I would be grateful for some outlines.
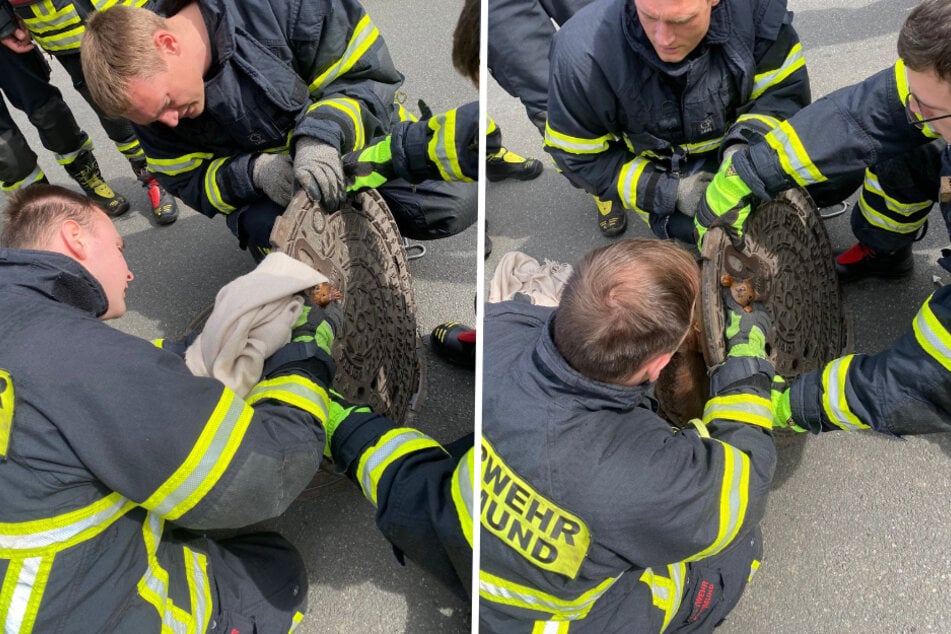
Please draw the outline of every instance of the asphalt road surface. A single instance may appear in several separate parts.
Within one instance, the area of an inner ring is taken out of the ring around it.
[[[324,477],[319,488],[306,492],[283,516],[257,527],[280,531],[301,550],[309,571],[309,611],[297,631],[306,634],[338,632],[383,633],[440,633],[469,631],[470,608],[411,563],[401,566],[375,527],[373,507],[347,479]],[[240,250],[222,218],[210,219],[182,206],[179,221],[167,227],[154,227],[145,192],[134,179],[128,164],[107,138],[93,112],[77,94],[59,64],[53,60],[54,82],[60,87],[82,127],[92,136],[105,179],[132,202],[132,210],[115,222],[125,239],[127,258],[136,277],[127,293],[128,314],[112,323],[118,329],[147,339],[177,336],[201,309],[212,302],[220,286],[254,268],[251,256]],[[479,98],[476,89],[452,70],[451,37],[462,0],[443,2],[367,0],[364,4],[388,44],[395,64],[407,76],[403,88],[407,107],[414,111],[420,97],[437,113]],[[425,335],[441,322],[455,320],[473,324],[477,263],[475,226],[454,237],[427,243],[427,254],[409,265],[414,278],[420,332]],[[473,430],[474,373],[446,364],[427,351],[428,378],[427,395],[418,416],[417,426],[443,443],[451,441]],[[38,141],[34,129],[18,111],[13,111],[52,183],[79,189]]]
[[[736,609],[717,632],[766,634],[950,632],[951,622],[946,596],[951,579],[951,531],[948,511],[951,492],[951,434],[934,434],[901,441],[868,432],[803,438],[782,449],[764,524],[765,561]],[[502,128],[505,145],[520,153],[545,159],[546,170],[535,182],[487,183],[485,216],[495,247],[484,274],[488,280],[501,254],[517,249],[536,257],[570,262],[609,240],[599,234],[593,200],[556,172],[542,151],[541,138],[518,103],[492,82],[487,87],[490,114]],[[789,0],[810,70],[814,99],[864,78],[895,62],[897,32],[915,0]],[[879,352],[910,327],[910,321],[932,289],[932,274],[951,282],[951,276],[934,263],[948,239],[938,208],[933,209],[928,237],[915,245],[915,275],[901,281],[863,281],[845,287],[846,312],[853,320],[856,352]],[[847,214],[826,222],[834,249],[853,244]],[[631,217],[626,237],[649,236],[648,228],[637,219]]]

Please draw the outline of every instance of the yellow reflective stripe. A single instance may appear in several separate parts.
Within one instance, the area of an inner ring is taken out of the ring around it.
[[[204,188],[207,199],[212,206],[220,212],[227,214],[235,210],[235,207],[226,202],[223,197],[217,183],[217,174],[219,170],[226,162],[230,160],[230,156],[213,160],[209,165],[204,178]]]
[[[644,158],[636,157],[634,159],[624,164],[621,169],[617,184],[617,191],[620,199],[626,208],[632,209],[647,222],[649,216],[648,212],[640,208],[637,204],[637,187],[642,174],[646,168],[650,165],[650,161]]]
[[[694,561],[717,554],[732,542],[743,523],[748,504],[749,472],[749,458],[745,453],[730,445],[714,438],[712,441],[720,444],[724,452],[724,471],[721,485],[719,509],[719,523],[717,535],[709,547],[686,559],[686,561]]]
[[[733,395],[713,397],[706,403],[703,414],[703,423],[707,424],[716,419],[736,421],[756,425],[768,429],[772,429],[773,414],[771,400],[750,394],[735,394]]]
[[[97,536],[136,505],[117,493],[113,493],[87,506],[64,514],[45,519],[14,523],[0,523],[0,558],[7,559],[37,556],[60,551]]]
[[[213,154],[204,152],[199,152],[172,158],[162,159],[147,157],[147,164],[150,172],[164,174],[172,176],[196,169],[201,166],[202,162],[213,158]]]
[[[86,139],[80,148],[72,152],[64,154],[56,154],[56,160],[61,165],[68,165],[74,162],[80,153],[87,150],[91,151],[95,149],[92,141],[87,135]]]
[[[385,471],[392,463],[411,453],[432,448],[436,448],[445,451],[441,445],[431,438],[413,429],[407,428],[397,428],[387,432],[372,446],[363,453],[358,463],[356,475],[365,497],[376,506],[378,498],[377,486]]]
[[[110,8],[115,5],[141,7],[147,4],[148,0],[93,0],[93,5],[100,11]]]
[[[216,483],[231,461],[241,442],[252,417],[252,410],[228,388],[224,388],[221,397],[189,454],[177,470],[141,505],[171,520],[177,519],[190,510]]]
[[[428,126],[434,132],[428,144],[427,150],[429,159],[436,165],[443,181],[455,181],[472,182],[472,179],[464,175],[459,160],[456,150],[456,110],[450,110],[441,117],[434,117],[429,119]]]
[[[144,152],[141,147],[137,139],[133,139],[131,142],[125,143],[120,143],[116,142],[115,144],[117,148],[122,154],[128,158],[135,158],[140,156],[144,156]]]
[[[771,116],[759,114],[754,114],[750,113],[741,115],[736,119],[736,123],[741,123],[747,121],[757,121],[765,125],[768,129],[772,130],[780,125],[781,120]]]
[[[873,194],[882,200],[886,209],[891,213],[901,216],[908,216],[929,209],[933,205],[933,201],[910,203],[902,203],[886,194],[877,177],[870,169],[866,169],[865,179],[859,200],[859,206],[863,216],[870,224],[886,230],[898,233],[907,233],[916,232],[924,223],[927,219],[927,214],[911,222],[902,222],[889,217],[873,207],[866,195]]]
[[[532,630],[532,634],[563,634],[568,632],[570,627],[571,621],[536,621]]]
[[[608,149],[608,144],[614,137],[610,133],[596,138],[586,138],[574,137],[558,132],[551,127],[547,122],[544,138],[544,145],[558,149],[573,154],[593,154],[602,152]]]
[[[498,128],[495,122],[490,116],[486,115],[486,134],[487,136],[495,132]]]
[[[932,297],[928,298],[916,316],[913,322],[913,328],[917,342],[926,352],[947,370],[951,371],[951,333],[945,328],[929,306]]]
[[[753,88],[749,99],[756,99],[762,95],[766,90],[783,82],[793,73],[805,65],[805,61],[801,44],[797,42],[792,48],[781,66],[777,69],[755,75]]]
[[[307,112],[310,113],[320,108],[324,108],[329,107],[344,113],[351,121],[354,131],[354,143],[353,148],[344,152],[354,151],[362,149],[365,145],[365,133],[363,125],[360,103],[352,99],[340,97],[318,101],[309,106]]]
[[[136,585],[140,596],[155,608],[162,622],[162,634],[170,632],[177,634],[198,634],[192,616],[175,605],[168,592],[169,575],[159,562],[156,556],[165,520],[153,513],[148,513],[143,526],[143,540],[145,545],[148,565],[145,572]]]
[[[576,620],[585,618],[594,604],[620,577],[609,577],[594,587],[573,599],[563,599],[527,586],[521,585],[480,570],[479,577],[479,594],[484,600],[523,609],[548,613],[560,620]]]
[[[42,179],[45,175],[38,164],[25,178],[12,183],[0,182],[0,189],[5,192],[11,192],[24,186],[32,184]]]
[[[850,355],[831,361],[823,371],[822,380],[824,391],[822,398],[823,408],[827,416],[834,425],[846,430],[866,429],[870,427],[860,421],[850,408],[847,401],[846,386],[848,380],[847,373],[854,355]]]
[[[325,87],[350,70],[379,37],[379,32],[370,19],[369,15],[365,14],[358,23],[341,58],[319,75],[311,84],[309,88],[311,94],[321,93]]]
[[[907,81],[906,67],[902,59],[899,59],[894,66],[896,83],[899,100],[903,107],[906,103],[910,92],[910,88]],[[939,138],[942,136],[928,123],[924,123],[923,134],[931,138]],[[923,118],[920,113],[913,113],[919,120]]]
[[[44,36],[34,35],[36,40],[45,51],[60,51],[78,49],[85,29],[84,24],[67,31],[62,32],[49,36]]]
[[[758,570],[760,568],[761,564],[760,560],[754,559],[751,563],[750,572],[748,578],[748,583],[751,582],[753,577]]]
[[[682,602],[684,587],[684,580],[686,576],[686,564],[679,563],[667,566],[669,577],[664,577],[655,573],[651,568],[646,568],[639,579],[651,588],[653,605],[661,610],[664,614],[661,632],[665,631],[674,615],[679,611]]]
[[[207,631],[211,615],[212,601],[210,583],[207,572],[207,556],[183,546],[187,584],[188,585],[190,605],[192,610],[191,618],[195,634],[202,634]]]
[[[292,634],[300,624],[304,618],[304,614],[300,612],[296,612],[292,618],[292,623],[290,628],[288,634]]]
[[[274,399],[291,405],[307,412],[314,417],[322,424],[327,420],[329,396],[324,388],[307,378],[297,375],[287,375],[259,382],[249,394],[246,400],[249,406],[265,399]]]
[[[683,144],[684,145],[678,146],[687,154],[700,154],[718,149],[723,141],[723,136],[717,138],[700,142]]]
[[[34,628],[37,615],[47,584],[54,557],[50,555],[43,557],[36,557],[11,560],[8,565],[0,593],[0,621],[3,625],[5,634],[29,634]]]
[[[707,428],[705,423],[699,419],[695,418],[690,420],[688,424],[694,427],[699,435],[704,438],[712,438]]]
[[[454,472],[451,485],[451,495],[460,526],[468,544],[473,546],[473,506],[474,484],[473,476],[474,464],[474,450],[470,449],[459,462]]]
[[[828,179],[819,171],[810,158],[797,134],[788,121],[783,121],[778,127],[767,134],[764,138],[773,150],[777,153],[784,171],[788,174],[801,186],[824,181]]]
[[[38,34],[65,28],[74,24],[79,24],[81,20],[73,4],[71,3],[58,10],[52,0],[45,0],[30,6],[34,17],[24,19],[24,23],[32,34],[39,40]]]

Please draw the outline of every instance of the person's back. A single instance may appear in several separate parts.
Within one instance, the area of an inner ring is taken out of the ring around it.
[[[490,305],[486,309],[483,394],[481,589],[480,622],[486,632],[528,632],[540,622],[571,620],[573,632],[656,631],[689,618],[699,625],[716,623],[736,602],[761,549],[755,527],[762,513],[776,455],[771,437],[760,426],[712,417],[709,431],[676,432],[652,410],[651,384],[665,363],[665,349],[674,350],[688,327],[696,284],[696,268],[690,257],[671,244],[642,240],[615,243],[612,274],[602,248],[579,264],[557,310],[513,302]],[[688,607],[687,580],[703,578],[704,572],[688,563],[699,560],[724,573],[708,591],[723,598],[714,609]],[[681,302],[663,302],[654,290],[680,287]],[[638,260],[644,271],[628,273]],[[645,281],[655,273],[664,281]],[[603,287],[590,280],[609,279]],[[637,317],[617,317],[630,310]]]

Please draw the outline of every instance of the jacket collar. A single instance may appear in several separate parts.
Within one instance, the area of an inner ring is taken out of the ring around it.
[[[553,311],[544,325],[532,355],[532,359],[535,366],[549,384],[553,394],[570,397],[577,396],[579,402],[586,408],[594,411],[609,409],[629,410],[639,406],[652,407],[653,384],[643,384],[636,387],[605,383],[591,379],[579,373],[568,364],[557,349],[552,335],[556,311]]]
[[[721,45],[729,41],[732,21],[730,13],[731,9],[728,0],[723,0],[712,8],[710,26],[708,32],[695,51],[684,60],[677,63],[667,63],[660,60],[646,35],[638,18],[636,8],[632,0],[622,0],[620,17],[625,38],[633,51],[657,70],[671,76],[679,76],[687,72],[691,62],[698,50],[710,45]]]
[[[105,313],[108,307],[108,302],[102,287],[86,268],[71,258],[60,254],[47,251],[12,249],[0,249],[0,287],[13,286],[24,288],[37,292],[57,302],[69,305],[98,317]]]

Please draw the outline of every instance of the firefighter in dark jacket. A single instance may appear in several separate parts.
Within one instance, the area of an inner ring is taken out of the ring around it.
[[[951,160],[946,149],[951,130],[945,118],[951,110],[951,73],[948,66],[951,55],[951,1],[928,0],[914,9],[902,27],[898,42],[899,60],[894,65],[857,84],[836,91],[804,109],[747,151],[738,153],[722,165],[697,213],[696,226],[701,239],[708,227],[721,226],[739,236],[750,210],[750,204],[759,199],[768,199],[784,188],[836,181],[851,173],[865,174],[861,195],[852,212],[852,229],[859,242],[836,258],[835,266],[841,280],[846,281],[868,276],[895,277],[909,274],[913,268],[912,243],[923,234],[932,204],[939,200],[946,225],[951,221],[951,187],[945,183],[951,172]],[[938,261],[951,270],[951,258]]]
[[[60,187],[36,185],[17,191],[5,212],[0,247],[0,454],[0,618],[6,632],[252,632],[288,632],[301,620],[307,598],[307,576],[297,550],[277,534],[252,534],[214,542],[188,530],[241,527],[280,514],[312,478],[324,450],[333,362],[321,343],[291,343],[277,352],[258,385],[243,399],[215,379],[192,376],[180,355],[106,326],[102,321],[125,313],[125,291],[132,277],[123,254],[124,243],[109,218],[87,198]],[[313,335],[323,320],[321,309],[315,308],[294,336]]]
[[[575,268],[556,310],[512,301],[488,305],[484,328],[483,424],[481,485],[480,626],[482,632],[618,632],[709,631],[733,608],[761,560],[760,523],[776,461],[769,390],[773,369],[765,359],[764,338],[769,319],[761,307],[748,314],[732,303],[726,318],[729,359],[711,373],[711,395],[702,419],[677,432],[655,413],[650,388],[690,328],[700,280],[692,257],[669,241],[638,239],[615,243],[588,254]]]
[[[92,150],[92,143],[87,134],[80,129],[59,90],[50,83],[50,67],[36,49],[17,54],[0,45],[0,65],[4,70],[0,75],[0,89],[13,106],[23,111],[38,131],[42,144],[55,154],[57,160],[87,193],[111,215],[119,215],[129,210],[128,201],[105,183]],[[37,157],[12,118],[4,103],[0,102],[0,187],[6,193],[37,182],[46,182],[46,176],[37,162]],[[18,22],[11,5],[0,1],[0,38],[9,37],[17,28]]]
[[[178,217],[177,204],[172,196],[161,188],[147,168],[145,157],[128,121],[105,116],[90,97],[82,70],[79,49],[86,18],[98,10],[116,3],[82,0],[0,0],[0,43],[15,53],[25,53],[33,48],[31,36],[42,49],[57,58],[69,75],[74,87],[95,111],[104,129],[117,148],[128,159],[136,177],[147,190],[155,222],[160,225],[172,224]],[[125,199],[102,186],[98,165],[92,154],[92,144],[83,147],[77,158],[65,166],[70,175],[80,183],[87,195],[95,199],[113,216],[122,215],[128,208]],[[152,0],[135,0],[137,6],[146,6]],[[118,0],[131,4],[134,0]],[[5,15],[10,17],[5,26]]]
[[[614,205],[598,219],[604,235],[617,235],[626,228],[626,210],[633,210],[660,237],[692,241],[692,218],[701,195],[725,155],[761,137],[811,101],[809,82],[801,45],[784,0],[684,0],[673,4],[664,0],[599,0],[574,15],[553,38],[545,147],[573,185]]]
[[[347,197],[341,155],[362,149],[390,131],[391,125],[409,116],[393,99],[403,77],[394,67],[382,36],[356,0],[323,0],[307,3],[218,0],[193,2],[169,2],[158,6],[167,19],[137,8],[117,7],[92,19],[83,40],[83,60],[93,96],[104,110],[133,120],[151,167],[167,187],[204,215],[226,214],[229,229],[257,256],[268,249],[273,220],[285,210],[296,183],[329,211],[336,210]],[[403,235],[417,240],[451,236],[476,221],[476,185],[426,181],[415,185],[397,179],[380,187]],[[141,60],[128,70],[130,58]]]

